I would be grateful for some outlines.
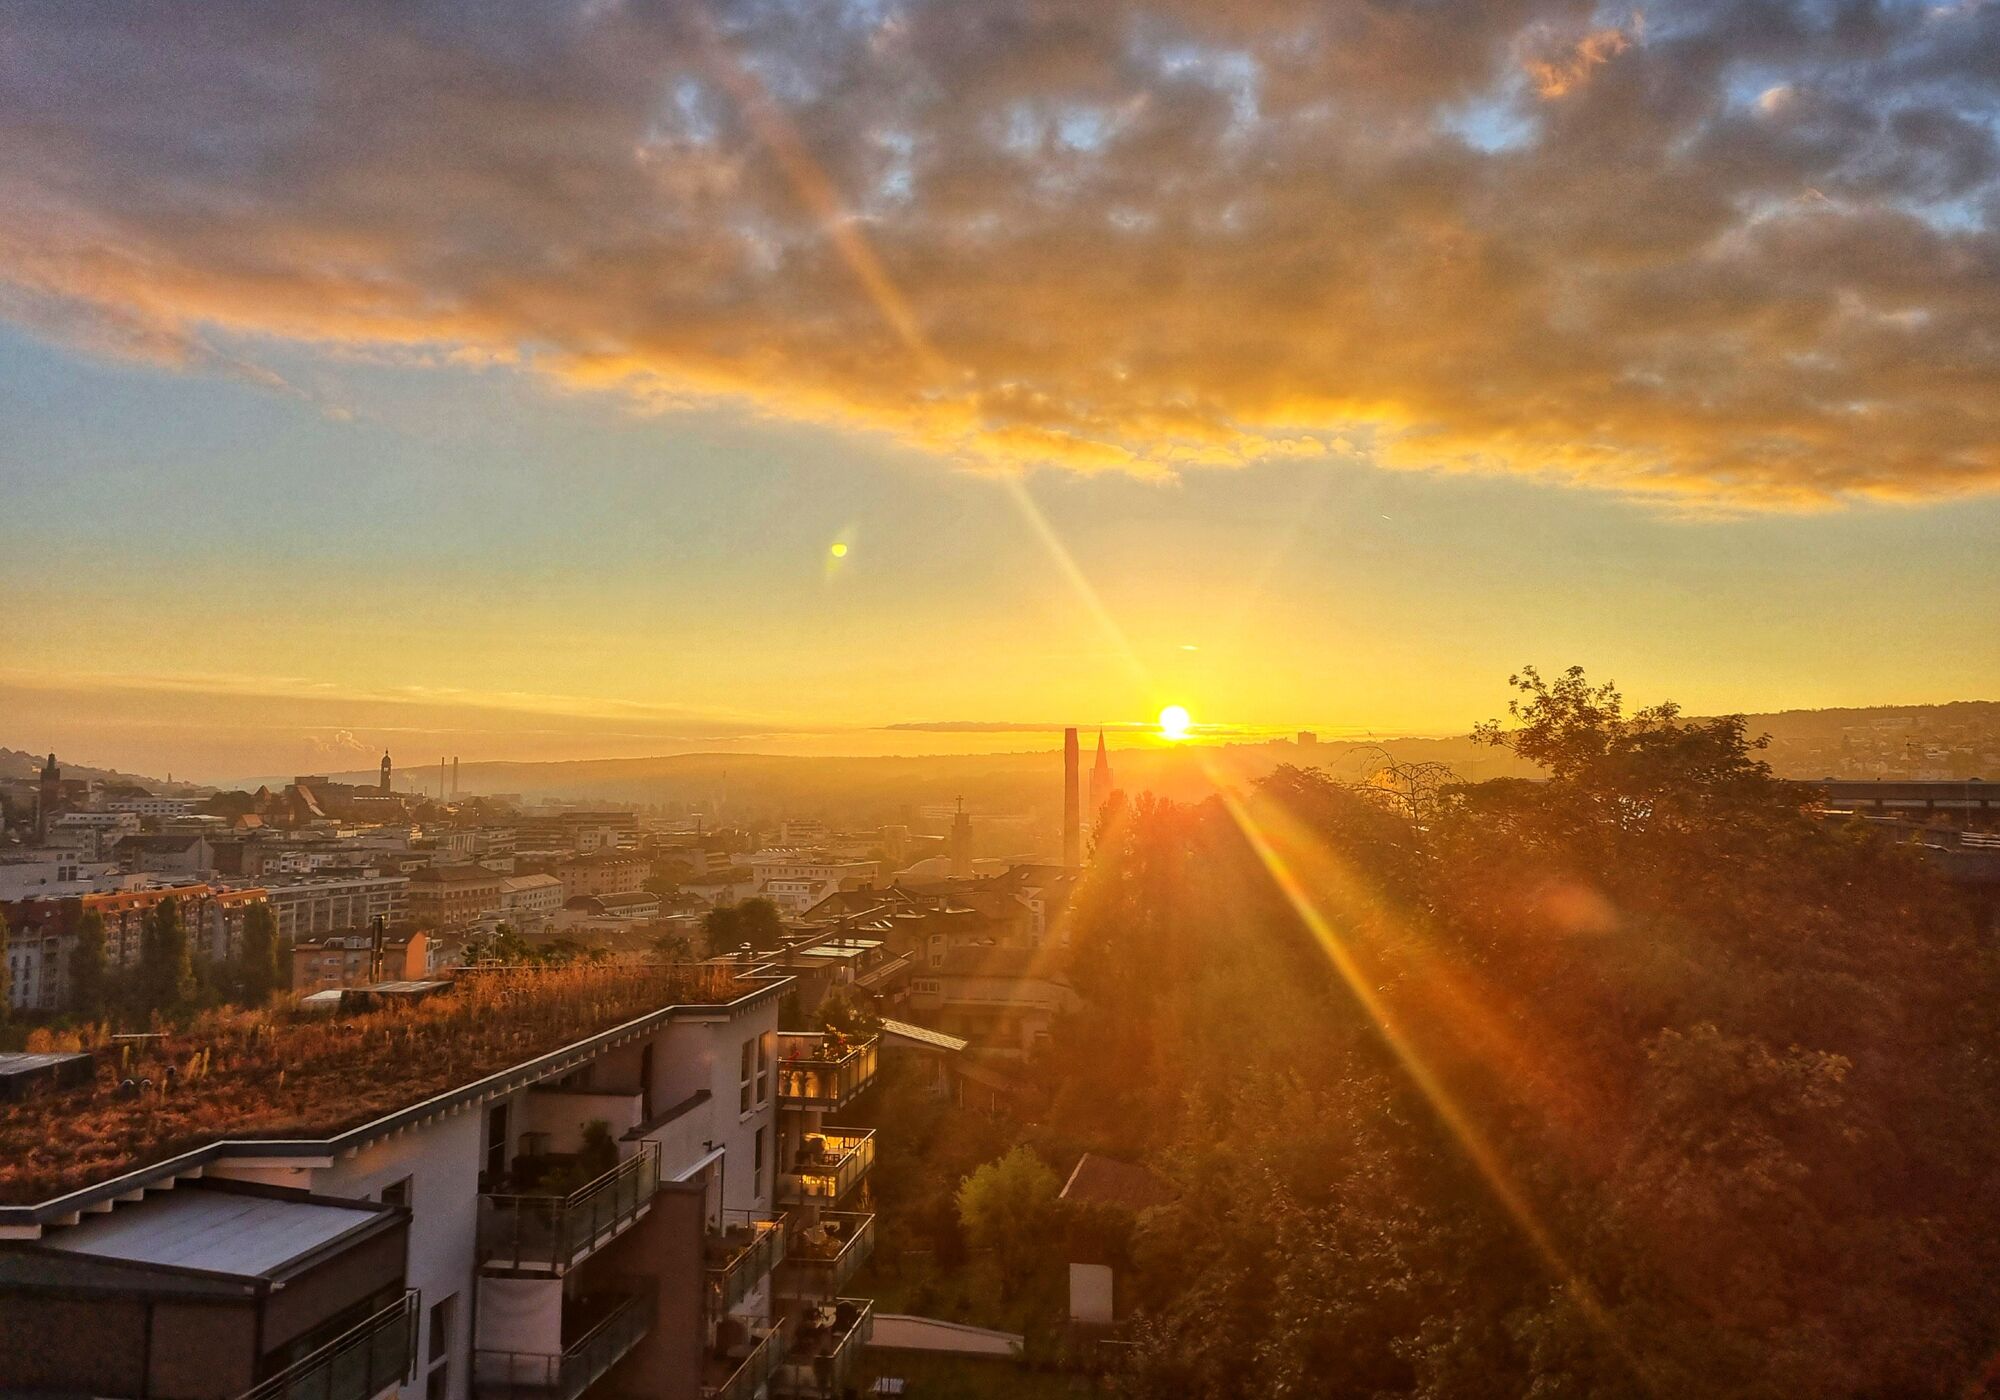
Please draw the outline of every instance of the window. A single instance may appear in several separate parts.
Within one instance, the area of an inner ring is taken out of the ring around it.
[[[741,1046],[739,1081],[739,1113],[748,1114],[753,1108],[753,1071],[756,1049],[756,1040],[745,1040]]]
[[[767,1129],[759,1126],[755,1134],[753,1152],[753,1202],[761,1201],[764,1191],[764,1170]]]
[[[769,1076],[771,1057],[771,1036],[765,1035],[757,1037],[756,1046],[756,1102],[761,1105],[769,1101]]]
[[[406,1176],[383,1187],[380,1194],[380,1199],[383,1204],[408,1207],[412,1202],[412,1177]]]
[[[452,1294],[433,1305],[429,1313],[428,1360],[433,1363],[443,1362],[448,1365],[450,1345],[450,1336],[455,1310],[456,1295]]]

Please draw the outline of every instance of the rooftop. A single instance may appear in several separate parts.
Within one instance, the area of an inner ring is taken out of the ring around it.
[[[384,1218],[378,1208],[215,1190],[181,1190],[148,1199],[144,1209],[91,1217],[50,1237],[49,1247],[110,1259],[247,1278],[273,1277],[344,1236],[379,1226]]]
[[[30,1094],[0,1117],[0,1223],[32,1223],[21,1210],[38,1222],[62,1196],[69,1211],[119,1189],[120,1179],[146,1168],[170,1175],[169,1162],[197,1166],[222,1144],[245,1141],[324,1150],[328,1139],[358,1147],[378,1128],[389,1132],[417,1110],[440,1112],[451,1095],[473,1094],[494,1077],[542,1076],[544,1062],[591,1050],[601,1038],[638,1034],[654,1017],[743,999],[779,985],[781,979],[746,977],[720,965],[628,964],[482,970],[462,977],[451,994],[333,1019],[296,1010],[209,1012],[187,1028],[101,1054],[89,1084]]]

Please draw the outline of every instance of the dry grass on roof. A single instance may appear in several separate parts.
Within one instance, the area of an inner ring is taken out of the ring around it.
[[[85,1088],[37,1093],[0,1111],[0,1205],[41,1201],[226,1137],[328,1137],[669,1005],[726,1001],[751,990],[723,966],[625,963],[494,971],[461,978],[454,990],[418,1003],[348,1016],[313,1015],[290,1009],[212,1011],[152,1041],[112,1043],[98,1031],[96,1081]],[[120,1089],[126,1079],[144,1083],[135,1093]]]

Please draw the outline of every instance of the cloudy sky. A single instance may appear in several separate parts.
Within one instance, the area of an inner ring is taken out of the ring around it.
[[[1512,666],[1572,663],[1706,710],[2000,696],[2000,4],[1736,1],[1609,7],[1541,0],[771,0],[159,5],[72,0],[0,11],[0,741],[201,776],[285,769],[390,740],[490,759],[739,747],[856,751],[1019,745],[1018,723],[1130,721],[1177,701],[1216,725],[1451,733],[1495,709]]]

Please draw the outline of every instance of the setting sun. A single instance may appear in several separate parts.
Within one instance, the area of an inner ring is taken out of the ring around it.
[[[1188,737],[1191,726],[1191,718],[1187,709],[1179,705],[1170,705],[1162,710],[1158,717],[1159,727],[1164,737],[1171,741],[1179,741]]]

